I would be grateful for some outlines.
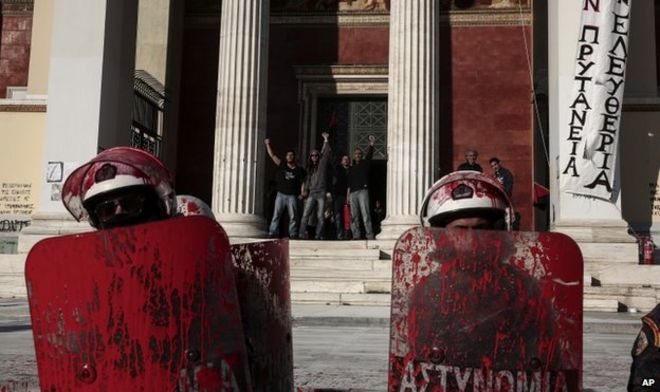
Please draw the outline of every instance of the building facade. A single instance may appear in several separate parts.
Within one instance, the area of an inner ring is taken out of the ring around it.
[[[484,172],[490,173],[488,158],[497,156],[514,175],[513,201],[521,230],[559,230],[576,238],[589,259],[609,266],[621,261],[637,263],[637,236],[649,235],[660,243],[658,176],[660,165],[657,39],[658,4],[638,1],[632,8],[630,47],[621,133],[617,200],[610,202],[579,199],[559,191],[562,124],[568,123],[568,103],[578,32],[581,2],[566,0],[551,2],[524,0],[231,0],[217,1],[119,0],[110,2],[2,0],[2,45],[0,49],[0,94],[7,98],[0,103],[1,138],[19,143],[29,174],[10,171],[11,154],[8,147],[0,172],[3,184],[30,184],[29,227],[22,229],[17,251],[25,252],[41,237],[84,229],[67,217],[59,200],[59,188],[68,171],[103,149],[118,145],[139,145],[156,152],[173,171],[177,192],[196,195],[208,202],[231,237],[256,237],[264,235],[272,199],[271,182],[276,169],[264,154],[263,139],[269,137],[278,153],[295,150],[302,165],[309,151],[321,145],[320,133],[329,129],[334,152],[351,155],[354,147],[364,147],[369,134],[377,135],[370,187],[372,206],[377,199],[387,211],[378,239],[394,239],[417,220],[417,213],[425,191],[434,181],[458,167],[468,149],[477,149]],[[541,186],[550,189],[550,201],[537,197]],[[0,215],[15,216],[6,204]],[[588,272],[597,274],[604,266],[595,266]],[[37,112],[38,120],[25,120]]]

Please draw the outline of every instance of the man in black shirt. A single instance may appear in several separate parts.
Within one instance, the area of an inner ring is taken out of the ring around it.
[[[366,233],[366,238],[370,240],[374,240],[374,237],[371,220],[368,187],[370,167],[373,154],[373,146],[375,142],[375,135],[368,135],[369,145],[363,160],[363,151],[359,148],[354,149],[354,163],[350,170],[348,177],[348,181],[349,189],[348,189],[351,213],[351,227],[353,239],[360,239],[361,235],[360,224],[360,215],[362,218]]]
[[[483,172],[482,168],[476,161],[478,156],[478,152],[474,149],[470,149],[466,151],[465,158],[467,162],[460,164],[457,170],[460,171],[474,171]]]
[[[289,236],[292,238],[298,238],[298,226],[296,221],[298,206],[298,199],[302,199],[302,183],[305,177],[305,171],[296,164],[294,151],[287,151],[284,163],[273,151],[270,143],[270,139],[266,138],[264,141],[266,146],[267,152],[273,161],[278,167],[276,175],[276,189],[277,193],[275,203],[273,217],[269,229],[269,237],[274,238],[279,236],[279,221],[286,207],[288,211],[289,219]]]
[[[349,239],[349,235],[348,230],[345,229],[344,208],[347,202],[348,176],[350,169],[350,157],[347,155],[343,155],[340,160],[340,164],[335,167],[333,182],[333,196],[336,231],[337,239],[341,240],[345,239]]]

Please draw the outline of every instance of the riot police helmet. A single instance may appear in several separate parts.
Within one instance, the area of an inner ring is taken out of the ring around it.
[[[103,229],[141,223],[168,218],[175,215],[177,210],[175,194],[168,170],[159,159],[145,151],[129,147],[115,147],[103,151],[87,163],[74,170],[65,182],[62,191],[62,200],[66,208],[78,221],[87,220],[94,228]]]
[[[440,227],[451,227],[452,223],[461,221],[474,220],[481,222],[481,226],[471,226],[476,228],[497,229],[506,229],[510,230],[513,213],[513,207],[510,200],[499,182],[488,176],[476,171],[456,171],[445,176],[436,182],[426,193],[420,212],[420,221],[423,226]]]

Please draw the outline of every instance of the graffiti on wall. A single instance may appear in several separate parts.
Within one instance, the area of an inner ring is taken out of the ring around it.
[[[34,204],[32,201],[32,192],[33,188],[31,183],[20,183],[2,182],[0,185],[0,215],[28,215],[32,214],[34,208]]]
[[[32,200],[32,184],[28,183],[0,182],[0,236],[15,236],[31,223],[30,216],[33,212],[34,208],[34,204]]]

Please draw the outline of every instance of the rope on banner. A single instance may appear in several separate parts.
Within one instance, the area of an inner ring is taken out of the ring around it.
[[[525,25],[521,22],[521,30],[523,38],[526,60],[527,60],[528,70],[530,77],[530,84],[532,91],[534,110],[540,136],[543,146],[547,166],[550,167],[549,152],[548,146],[545,137],[544,128],[541,119],[537,101],[536,98],[536,93],[534,83],[534,78],[531,60],[530,56],[530,52],[525,29]],[[520,20],[524,19],[522,3],[518,0],[518,5]]]

